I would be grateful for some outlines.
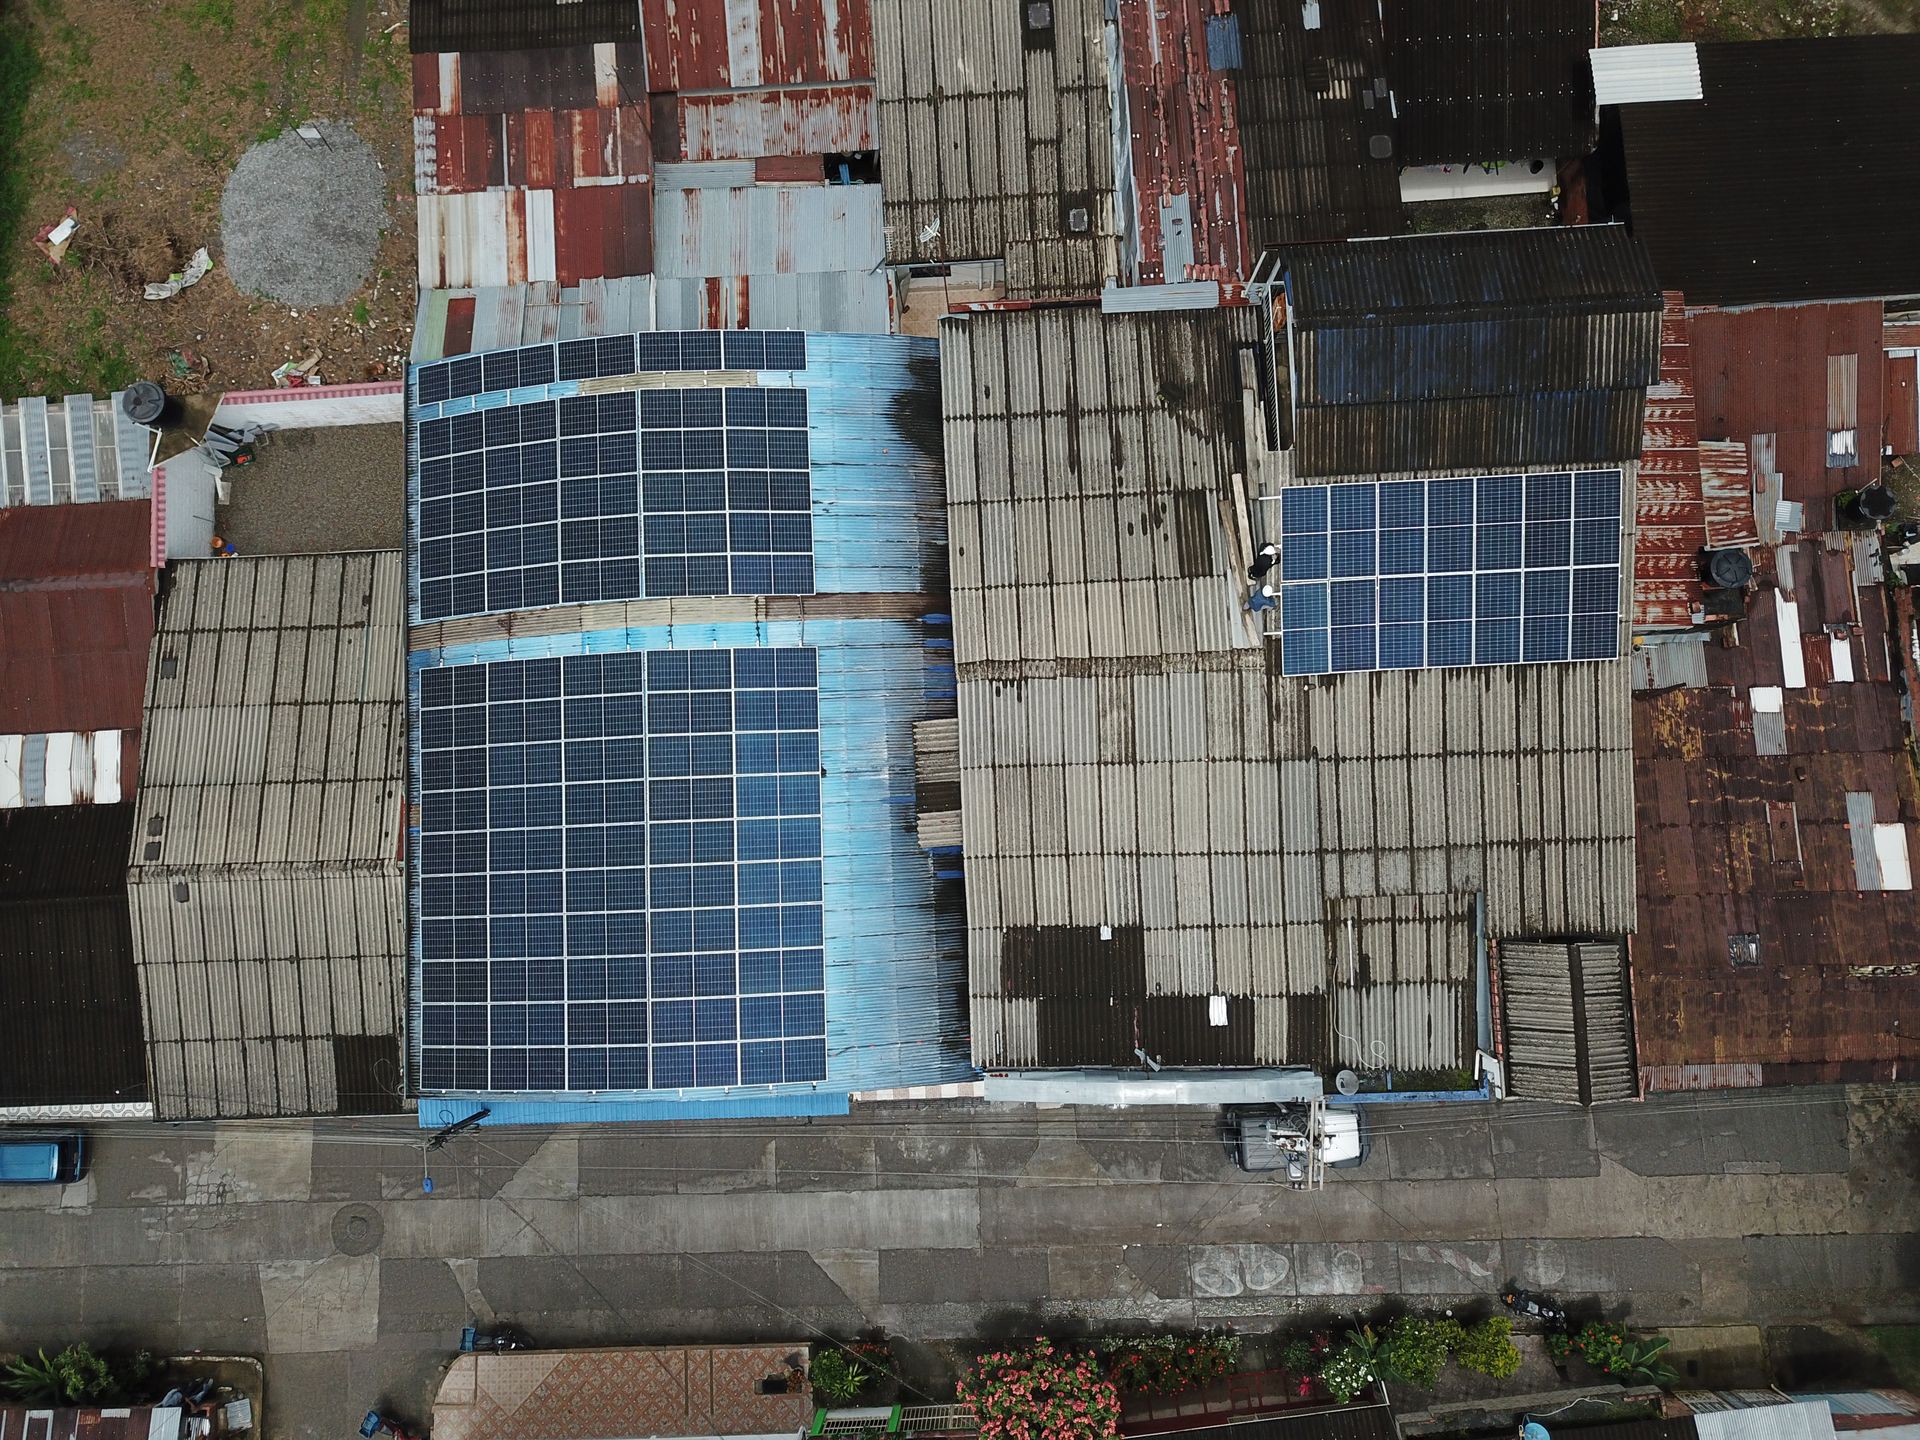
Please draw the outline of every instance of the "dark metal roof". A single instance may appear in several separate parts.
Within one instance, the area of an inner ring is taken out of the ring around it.
[[[1399,1430],[1390,1407],[1382,1404],[1365,1404],[1326,1409],[1304,1414],[1283,1414],[1264,1418],[1174,1430],[1128,1429],[1129,1437],[1139,1437],[1152,1434],[1177,1434],[1184,1440],[1398,1440]]]
[[[141,1102],[147,1095],[140,1004],[132,952],[124,868],[134,821],[132,804],[98,806],[34,807],[0,812],[0,992],[0,1024],[9,1040],[0,1050],[0,1107]]]
[[[1704,99],[1618,106],[1631,224],[1650,252],[1663,285],[1684,291],[1690,303],[1732,304],[1826,298],[1863,298],[1920,294],[1920,190],[1910,180],[1920,160],[1920,35],[1877,35],[1848,38],[1701,44],[1698,55]]]
[[[1584,155],[1594,143],[1593,88],[1587,52],[1596,39],[1594,0],[1385,0],[1382,27],[1397,113],[1402,164],[1419,165]]]
[[[1658,378],[1661,299],[1645,254],[1619,226],[1448,234],[1301,248],[1287,258],[1297,465],[1302,475],[1334,475],[1506,465],[1579,463],[1629,459],[1639,455],[1645,389]]]
[[[1249,248],[1397,232],[1404,228],[1392,113],[1377,10],[1367,5],[1321,4],[1317,28],[1305,27],[1302,4],[1249,5],[1241,14],[1246,55],[1237,86],[1239,128],[1245,155]]]
[[[611,42],[638,42],[641,37],[640,6],[633,0],[495,0],[412,0],[408,17],[411,50],[416,54],[446,51],[511,50]]]

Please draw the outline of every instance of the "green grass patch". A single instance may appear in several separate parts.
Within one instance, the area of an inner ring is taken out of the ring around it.
[[[233,34],[236,22],[234,0],[194,0],[185,13],[188,22],[198,27],[218,31],[227,37]]]
[[[1868,1336],[1888,1363],[1899,1385],[1911,1389],[1920,1389],[1920,1326],[1868,1326]]]

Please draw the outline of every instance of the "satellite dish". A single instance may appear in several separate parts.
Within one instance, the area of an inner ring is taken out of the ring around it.
[[[1335,1088],[1338,1093],[1344,1096],[1352,1096],[1358,1094],[1360,1090],[1360,1078],[1357,1073],[1350,1069],[1341,1069],[1335,1077]]]

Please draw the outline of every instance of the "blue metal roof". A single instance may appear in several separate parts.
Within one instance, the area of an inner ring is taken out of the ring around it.
[[[421,1101],[421,1124],[438,1127],[488,1105],[488,1124],[700,1116],[840,1113],[850,1092],[961,1080],[973,1076],[966,1025],[963,913],[955,884],[917,844],[912,724],[954,712],[951,639],[937,558],[946,520],[940,455],[937,345],[905,337],[809,335],[803,371],[730,374],[718,384],[806,389],[815,594],[781,602],[795,619],[688,622],[642,599],[629,604],[627,628],[567,629],[550,618],[487,641],[464,638],[484,630],[462,621],[441,645],[411,655],[415,810],[414,1057],[416,1085],[422,1076],[421,840],[448,854],[445,840],[421,831],[422,681],[429,674],[553,657],[701,652],[806,651],[815,658],[819,772],[817,863],[824,983],[825,1079],[748,1084],[746,999],[739,1000],[739,1080],[725,1085],[660,1083],[664,1022],[707,1001],[668,1002],[652,985],[629,988],[605,1008],[652,1016],[636,1034],[655,1045],[650,1089],[620,1088],[621,1077],[648,1076],[644,1049],[627,1049],[641,1067],[608,1065],[606,1086],[580,1091],[580,1069],[567,1062],[572,1089],[491,1088],[503,1071],[481,1059],[448,1084],[454,1025],[487,1027],[489,1013],[465,981],[459,1009],[444,983],[454,951],[437,950],[441,991],[433,996],[440,1059]],[[476,394],[409,406],[413,419],[556,398],[540,393]],[[532,1011],[528,1000],[554,998],[566,1009],[570,1058],[577,995],[571,961],[547,962],[557,998],[515,992],[510,1009]],[[877,611],[894,618],[854,618],[832,595],[891,596]],[[657,963],[654,903],[649,899],[648,958]],[[417,521],[420,501],[417,447],[409,497]],[[648,377],[636,389],[681,384],[680,375]],[[497,931],[487,940],[486,964],[517,957],[498,953]],[[747,953],[740,951],[739,994],[745,998]],[[445,704],[454,682],[438,680],[433,689]],[[452,881],[436,881],[443,915]],[[447,750],[433,756],[446,786]],[[716,383],[688,373],[688,387]],[[624,382],[602,377],[600,394]]]

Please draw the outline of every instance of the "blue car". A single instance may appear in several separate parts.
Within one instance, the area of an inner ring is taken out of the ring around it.
[[[86,1165],[86,1146],[84,1137],[77,1134],[55,1136],[25,1136],[0,1138],[0,1184],[68,1184],[84,1176]]]

